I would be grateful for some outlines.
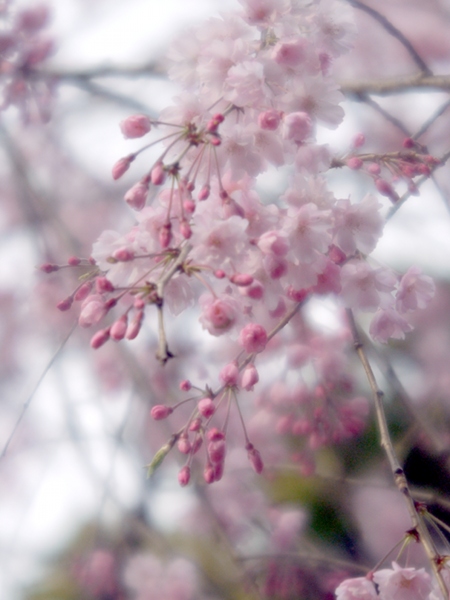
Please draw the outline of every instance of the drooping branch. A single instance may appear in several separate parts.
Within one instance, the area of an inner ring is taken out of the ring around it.
[[[379,386],[369,361],[351,309],[347,309],[347,316],[354,343],[355,350],[363,367],[373,395],[376,417],[381,439],[381,445],[385,452],[397,487],[404,498],[410,515],[412,525],[429,559],[431,566],[444,598],[449,598],[449,593],[438,566],[439,556],[421,515],[416,506],[403,469],[400,464],[391,438],[384,408],[384,393]]]

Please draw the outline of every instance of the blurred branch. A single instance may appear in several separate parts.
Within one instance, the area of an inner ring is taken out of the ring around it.
[[[405,93],[415,89],[432,89],[440,91],[446,91],[450,90],[450,75],[440,75],[424,74],[422,72],[407,76],[376,80],[356,81],[344,81],[340,84],[342,92],[347,95],[359,96],[369,94],[387,95],[392,94]]]
[[[389,34],[400,42],[407,51],[422,73],[426,75],[432,75],[431,71],[405,35],[400,31],[383,15],[376,10],[357,0],[347,0],[347,2],[356,8],[368,14],[382,26]]]
[[[0,455],[0,460],[6,456],[10,444],[19,426],[27,411],[36,392],[47,374],[59,356],[71,336],[77,325],[77,320],[75,322],[62,341],[45,368],[25,402],[23,403],[21,411],[5,444]]]
[[[394,216],[394,215],[412,194],[412,192],[408,190],[392,207],[389,211],[386,217],[386,222]],[[436,165],[431,167],[432,172],[446,163],[450,157],[450,150],[440,158],[440,163]],[[429,176],[423,176],[418,180],[416,184],[418,188],[427,180],[431,177]],[[450,211],[450,207],[446,198],[443,196],[445,205]],[[439,186],[437,186],[438,191],[441,192]]]

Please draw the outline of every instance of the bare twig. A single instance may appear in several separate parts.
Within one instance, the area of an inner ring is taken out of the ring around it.
[[[386,217],[386,222],[394,216],[394,215],[412,194],[408,189],[392,207],[389,211]],[[450,150],[439,159],[439,163],[430,167],[432,172],[438,168],[446,163],[450,157]],[[416,182],[417,189],[426,181],[431,177],[429,176],[423,176]],[[447,201],[445,203],[448,208]]]
[[[7,440],[0,455],[0,460],[6,456],[10,444],[19,426],[27,411],[36,392],[47,374],[57,359],[71,336],[77,325],[77,320],[73,325],[48,363],[25,402],[23,403],[21,411]]]
[[[354,7],[368,14],[375,20],[393,37],[399,41],[408,52],[412,59],[423,73],[430,76],[432,73],[424,61],[415,49],[407,37],[400,31],[383,15],[376,10],[357,0],[346,0]]]
[[[450,75],[425,75],[421,72],[416,74],[401,77],[373,80],[343,81],[340,85],[342,92],[347,95],[359,96],[367,94],[386,95],[396,94],[408,92],[415,89],[423,89],[441,91],[446,91],[450,90]]]

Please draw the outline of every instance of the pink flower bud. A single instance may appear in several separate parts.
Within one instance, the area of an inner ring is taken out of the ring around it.
[[[198,452],[199,449],[201,448],[203,441],[202,437],[198,436],[197,436],[192,445],[191,450],[191,454],[193,455]]]
[[[355,170],[359,170],[363,165],[364,164],[362,160],[358,157],[353,156],[348,159],[347,159],[346,163],[349,168]]]
[[[236,364],[234,362],[229,364],[222,368],[220,372],[219,377],[223,384],[227,386],[236,386],[238,381],[239,375],[239,370]]]
[[[179,471],[178,476],[178,481],[180,485],[180,486],[184,487],[185,486],[189,483],[191,475],[190,468],[187,466],[185,466]]]
[[[247,451],[248,458],[250,462],[252,467],[257,474],[260,474],[263,470],[264,465],[260,455],[259,451],[254,448],[253,444],[247,443],[246,447]]]
[[[212,399],[207,397],[202,399],[198,402],[197,407],[200,413],[203,417],[208,418],[212,416],[214,414],[215,410],[215,406]]]
[[[241,381],[241,385],[245,390],[249,391],[253,390],[254,385],[259,381],[259,377],[258,372],[256,368],[252,362],[243,370]]]
[[[211,484],[215,481],[214,476],[215,472],[213,467],[211,464],[207,464],[204,470],[203,475],[204,479],[207,484]]]
[[[183,207],[186,213],[191,214],[192,214],[195,212],[196,206],[194,201],[190,199],[188,199],[183,202]]]
[[[402,144],[404,148],[411,149],[415,147],[416,143],[412,138],[409,137],[404,139]]]
[[[188,380],[182,380],[179,385],[179,389],[182,391],[189,391],[192,387],[192,385],[190,381]]]
[[[365,137],[363,133],[359,133],[354,137],[352,145],[353,147],[354,148],[358,148],[362,147],[365,143]]]
[[[89,327],[101,321],[106,314],[108,309],[102,297],[98,294],[94,294],[88,296],[83,302],[80,315],[78,320],[80,327]]]
[[[229,278],[230,282],[238,286],[245,287],[251,285],[253,282],[253,278],[251,275],[247,274],[239,273],[235,273]]]
[[[289,286],[287,290],[287,294],[290,299],[296,302],[303,302],[308,296],[311,292],[309,289],[303,289],[297,290],[291,286]]]
[[[155,185],[162,185],[164,182],[166,178],[166,173],[164,169],[164,165],[160,162],[158,162],[153,168],[151,172],[151,182]]]
[[[217,463],[214,466],[214,482],[219,481],[222,479],[224,471],[224,461]]]
[[[145,303],[143,299],[139,297],[136,297],[133,303],[133,307],[137,310],[141,310],[145,307]]]
[[[258,123],[261,129],[270,130],[275,130],[278,128],[281,121],[281,113],[273,109],[262,112],[258,115]]]
[[[424,164],[419,164],[417,167],[418,170],[420,174],[427,176],[428,176],[431,174],[431,170],[429,166]]]
[[[371,163],[370,165],[369,163],[368,169],[367,169],[370,174],[375,175],[379,175],[381,171],[381,170],[380,166],[376,163]]]
[[[125,247],[123,247],[118,249],[113,252],[112,257],[117,261],[122,262],[126,262],[130,261],[134,259],[134,253],[129,249]]]
[[[334,245],[332,245],[329,250],[328,255],[330,259],[331,260],[336,264],[342,264],[346,259],[346,255],[341,249]]]
[[[152,407],[151,412],[150,411],[151,417],[155,420],[162,420],[166,418],[170,415],[172,414],[173,410],[171,407],[164,405],[154,405],[156,406]]]
[[[208,431],[207,435],[207,439],[210,441],[215,441],[224,440],[225,438],[225,433],[217,428],[213,427]]]
[[[135,316],[128,326],[127,330],[125,335],[126,339],[131,340],[135,339],[139,333],[142,323],[144,315],[143,310],[139,310]]]
[[[56,305],[58,309],[59,310],[63,312],[69,310],[71,307],[73,303],[73,297],[69,296],[69,297],[61,301]]]
[[[67,264],[71,266],[77,266],[81,263],[81,259],[80,258],[75,256],[72,256],[68,258]]]
[[[192,420],[189,426],[189,431],[193,432],[197,432],[200,431],[202,424],[202,419],[200,418],[196,418]]]
[[[181,435],[177,443],[177,447],[180,453],[185,454],[189,454],[191,450],[191,444],[187,436],[188,435]]]
[[[94,334],[95,335],[91,338],[90,345],[93,349],[97,349],[103,345],[107,342],[110,336],[109,329],[103,329],[105,330],[100,330]]]
[[[43,263],[38,269],[47,274],[58,271],[60,268],[58,265],[49,263]]]
[[[256,353],[261,352],[264,350],[267,343],[267,334],[265,329],[261,325],[254,323],[249,323],[240,332],[238,340],[240,345],[243,346],[247,353]]]
[[[210,186],[207,184],[205,184],[200,190],[198,195],[198,199],[201,201],[203,201],[207,199],[209,197],[210,193]]]
[[[122,158],[114,164],[112,171],[112,175],[114,180],[119,179],[129,168],[131,163],[135,158],[134,154],[129,156]]]
[[[226,273],[222,270],[221,269],[217,269],[214,273],[214,276],[219,279],[222,279],[226,277]]]
[[[172,227],[170,222],[168,223],[164,223],[159,232],[159,241],[161,248],[165,249],[168,248],[172,237],[171,230]]]
[[[212,145],[217,147],[218,146],[222,144],[221,139],[218,134],[212,134],[211,139],[210,137],[210,142]]]
[[[213,116],[208,123],[206,127],[206,131],[210,133],[214,133],[216,132],[219,125],[223,122],[225,118],[222,114],[218,113]]]
[[[225,457],[226,451],[226,444],[225,440],[219,440],[217,441],[213,441],[208,444],[208,454],[211,461],[214,464],[223,462]]]
[[[396,200],[398,199],[398,195],[395,191],[390,183],[385,180],[381,178],[377,178],[375,182],[376,187],[379,192],[383,195],[387,196],[388,197],[392,200]]]
[[[114,322],[110,329],[110,335],[113,340],[118,341],[122,340],[125,336],[127,329],[128,324],[128,320],[127,315],[122,315],[118,320]]]
[[[92,289],[92,283],[91,281],[83,283],[80,287],[76,292],[74,296],[74,300],[77,301],[83,301],[87,298],[90,293]]]
[[[127,118],[120,123],[120,128],[125,138],[138,138],[143,136],[150,131],[151,127],[151,123],[149,118],[145,115],[139,114],[138,115],[134,115]]]
[[[98,293],[106,293],[113,292],[115,288],[114,287],[112,283],[105,277],[103,276],[99,276],[101,277],[97,277],[95,283],[96,289]]]
[[[188,222],[184,219],[180,222],[180,232],[185,239],[189,239],[192,235],[192,231],[190,226]]]
[[[148,185],[141,182],[139,182],[129,189],[125,194],[124,199],[129,206],[135,210],[139,211],[143,209],[146,203],[148,192]]]
[[[308,114],[304,112],[295,112],[289,114],[284,117],[283,130],[283,137],[296,143],[301,143],[311,134],[313,127],[312,121]]]

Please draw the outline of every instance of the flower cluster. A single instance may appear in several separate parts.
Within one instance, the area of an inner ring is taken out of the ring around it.
[[[415,178],[421,176],[428,177],[440,163],[438,159],[428,153],[426,148],[411,138],[406,138],[403,142],[404,150],[382,154],[362,153],[356,151],[365,143],[364,136],[361,134],[355,137],[353,149],[344,160],[334,159],[333,165],[337,167],[345,165],[354,170],[359,170],[371,177],[378,192],[382,195],[387,197],[394,203],[398,201],[400,197],[395,188],[398,182],[403,181],[406,185],[409,193],[415,195],[420,194]]]
[[[441,597],[437,584],[433,584],[430,576],[423,568],[401,567],[394,562],[391,569],[383,569],[375,571],[368,576],[344,580],[336,590],[336,600],[436,600]],[[448,569],[443,569],[441,573],[446,586],[450,581]]]
[[[0,101],[0,110],[4,110],[12,105],[18,107],[25,121],[37,119],[47,121],[49,117],[49,106],[51,98],[51,84],[36,73],[36,68],[53,52],[53,41],[42,33],[49,20],[49,12],[46,6],[38,5],[32,8],[23,9],[11,16],[5,8],[0,17],[4,21],[0,37],[0,70],[2,74],[2,97]]]
[[[125,234],[106,230],[98,238],[89,261],[73,258],[68,263],[83,270],[81,286],[58,306],[66,311],[75,299],[81,302],[79,325],[87,328],[106,323],[90,339],[94,350],[110,340],[136,339],[149,306],[157,312],[159,339],[157,357],[163,364],[173,356],[165,335],[164,314],[168,310],[175,316],[193,305],[199,307],[201,325],[211,336],[224,338],[236,346],[236,358],[224,366],[220,374],[221,389],[198,388],[195,410],[165,448],[175,446],[189,458],[178,476],[182,485],[188,484],[192,458],[204,441],[208,444],[204,480],[214,482],[222,477],[229,410],[240,389],[252,390],[260,378],[255,363],[271,339],[288,324],[305,303],[316,296],[333,295],[340,306],[373,313],[370,331],[374,339],[384,342],[410,332],[413,313],[427,305],[435,290],[431,279],[414,266],[402,277],[369,258],[383,232],[383,204],[371,193],[360,199],[336,198],[328,188],[325,172],[332,164],[331,152],[314,141],[318,124],[335,129],[343,119],[342,96],[332,76],[332,61],[350,47],[354,30],[349,6],[337,0],[319,0],[309,3],[292,0],[241,0],[242,12],[212,20],[177,41],[169,54],[174,62],[169,74],[184,87],[174,103],[155,119],[143,114],[132,115],[120,123],[125,138],[149,138],[141,149],[120,159],[113,167],[113,179],[121,178],[139,154],[150,148],[160,148],[144,173],[125,194],[125,202],[138,213],[135,226]],[[339,441],[362,431],[367,411],[366,401],[356,393],[350,397],[340,377],[326,376],[279,399],[273,394],[269,412],[278,413],[276,421],[279,432],[307,436],[311,448]],[[257,190],[257,177],[266,170],[288,166],[292,175],[282,194],[271,203],[264,202]],[[262,461],[244,429],[246,450],[256,472],[262,471]],[[157,405],[151,414],[157,419],[168,417],[177,406]],[[325,345],[318,344],[308,359],[313,366],[320,362]],[[415,164],[411,152],[398,157],[398,169]],[[211,421],[219,406],[225,409],[220,426]],[[58,265],[42,265],[45,272],[58,269]]]

